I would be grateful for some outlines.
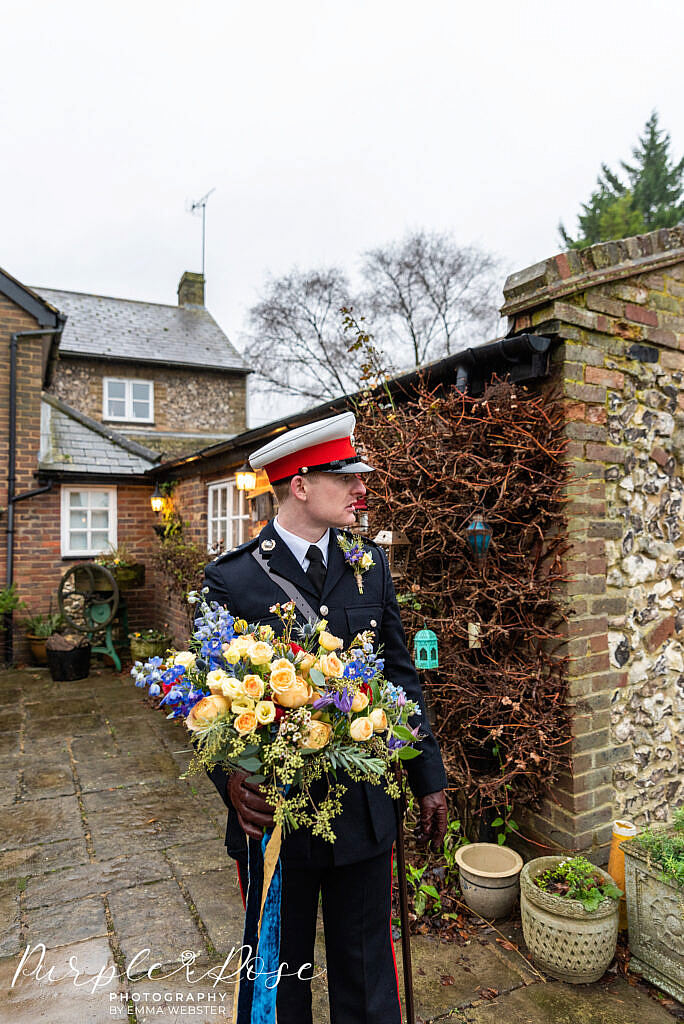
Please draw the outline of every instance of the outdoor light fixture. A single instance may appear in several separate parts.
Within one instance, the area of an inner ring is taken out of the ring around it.
[[[410,542],[404,531],[391,530],[387,531],[381,531],[374,537],[374,542],[384,549],[387,555],[392,578],[399,578],[406,575],[410,550]]]
[[[151,496],[150,501],[152,509],[155,513],[159,513],[163,510],[164,504],[164,497],[160,491],[158,482],[157,482],[153,493]]]
[[[486,561],[488,555],[492,534],[492,529],[482,518],[476,516],[470,523],[466,530],[467,541],[478,565],[482,567]]]
[[[249,465],[246,462],[241,469],[236,472],[236,486],[239,491],[248,491],[253,490],[256,486],[256,472],[251,469]]]

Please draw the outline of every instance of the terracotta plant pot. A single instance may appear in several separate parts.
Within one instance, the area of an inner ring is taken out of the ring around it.
[[[30,634],[26,634],[29,642],[34,661],[37,666],[47,666],[46,642],[48,637],[41,637]]]
[[[618,930],[619,901],[607,898],[592,912],[586,911],[580,901],[543,891],[532,880],[547,870],[553,868],[568,857],[551,856],[534,859],[525,865],[520,875],[522,924],[525,941],[536,964],[546,973],[559,980],[573,984],[582,984],[596,981],[604,974],[615,954]],[[613,881],[606,871],[598,869],[607,883]]]
[[[464,900],[475,913],[488,920],[504,917],[510,912],[516,901],[519,890],[519,875],[523,865],[523,861],[519,854],[508,847],[490,843],[474,843],[459,848],[456,853],[456,861],[459,867],[460,886]]]
[[[649,853],[635,839],[622,843],[625,861],[625,882],[631,957],[629,967],[678,1000],[684,1003],[684,894],[673,878],[664,876],[660,866],[650,861]],[[665,825],[659,832],[672,834],[671,828]]]

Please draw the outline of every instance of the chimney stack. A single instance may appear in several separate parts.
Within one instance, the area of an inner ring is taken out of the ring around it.
[[[204,294],[205,282],[203,274],[193,272],[185,271],[182,276],[177,289],[178,297],[178,304],[181,306],[197,306],[204,307]]]

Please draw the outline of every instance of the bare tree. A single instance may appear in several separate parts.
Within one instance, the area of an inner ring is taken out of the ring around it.
[[[492,336],[497,326],[498,263],[494,257],[474,247],[461,247],[450,234],[419,231],[408,235],[402,241],[368,251],[364,257],[362,273],[366,290],[359,303],[371,316],[378,346],[393,353],[394,363],[419,365],[454,352]]]
[[[295,270],[280,278],[271,278],[267,284],[264,296],[249,312],[250,336],[245,351],[246,358],[273,392],[296,396],[312,401],[325,401],[358,388],[358,365],[362,358],[348,351],[340,309],[351,305],[349,285],[345,274],[335,267],[330,269],[307,272]]]

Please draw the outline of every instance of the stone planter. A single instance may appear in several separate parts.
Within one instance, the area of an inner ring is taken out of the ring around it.
[[[143,585],[145,580],[145,565],[141,563],[137,563],[125,566],[112,566],[108,567],[110,571],[116,580],[120,590],[127,590],[139,587]]]
[[[522,924],[525,941],[536,964],[546,973],[559,980],[573,984],[589,983],[598,980],[609,966],[615,954],[618,930],[619,901],[610,899],[604,900],[594,912],[586,911],[579,900],[570,899],[541,890],[533,881],[535,877],[567,858],[556,856],[536,858],[527,863],[522,870],[520,879]],[[606,881],[613,881],[606,871],[600,870]]]
[[[143,661],[156,656],[162,657],[165,655],[170,643],[170,638],[166,637],[160,640],[149,640],[129,634],[130,649],[132,661]]]
[[[519,875],[524,862],[519,854],[510,848],[490,843],[474,843],[459,848],[456,853],[456,859],[459,869],[460,886],[464,900],[475,913],[488,920],[504,917],[509,913],[516,901],[519,890]]]
[[[621,844],[625,859],[625,881],[629,934],[629,944],[632,955],[629,967],[678,1000],[684,1003],[684,891],[671,879],[666,878],[658,865],[649,863],[649,854],[634,839]],[[660,831],[669,832],[666,826]]]

